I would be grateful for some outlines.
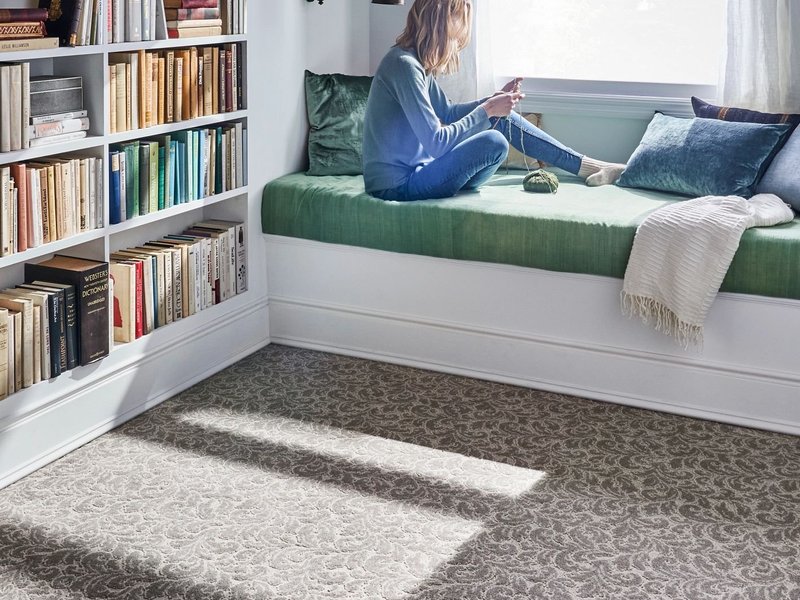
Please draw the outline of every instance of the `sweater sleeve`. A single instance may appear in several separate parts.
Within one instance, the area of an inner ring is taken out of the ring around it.
[[[447,124],[460,120],[478,108],[488,98],[484,98],[465,103],[451,103],[447,96],[441,88],[436,80],[432,79],[430,84],[429,95],[435,111],[442,121]]]
[[[423,68],[414,61],[405,59],[397,62],[397,71],[390,81],[384,81],[392,90],[400,105],[412,129],[425,151],[433,157],[438,158],[469,137],[490,127],[490,122],[485,110],[476,104],[473,109],[456,121],[448,124],[442,124],[443,117],[448,115],[439,115],[433,105]],[[441,101],[437,96],[436,101]]]

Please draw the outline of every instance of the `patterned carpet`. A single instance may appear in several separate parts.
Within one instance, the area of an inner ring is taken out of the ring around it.
[[[800,439],[418,370],[272,345],[133,421],[0,492],[0,599],[125,599],[459,599],[800,599]]]

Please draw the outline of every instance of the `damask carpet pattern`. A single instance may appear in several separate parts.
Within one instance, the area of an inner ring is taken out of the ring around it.
[[[272,345],[0,492],[0,596],[3,600],[164,599],[289,600],[342,598],[363,600],[492,599],[800,599],[800,439],[375,362]]]

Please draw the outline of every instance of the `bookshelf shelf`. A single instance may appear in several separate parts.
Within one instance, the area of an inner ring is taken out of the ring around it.
[[[109,135],[105,137],[109,144],[117,144],[149,137],[167,134],[178,131],[197,128],[244,119],[247,115],[247,110],[241,110],[232,112],[213,115],[152,127],[122,132]]]
[[[23,252],[13,254],[0,258],[0,269],[17,264],[31,261],[41,257],[60,252],[66,249],[100,239],[105,237],[105,230],[101,228],[85,232],[33,248],[27,250]]]
[[[127,42],[102,45],[103,50],[109,53],[128,52],[142,50],[156,50],[194,46],[215,45],[238,42],[247,42],[247,35],[222,35],[224,36],[202,37],[171,39],[140,42]]]
[[[0,164],[2,165],[20,162],[32,161],[45,157],[56,155],[60,155],[104,146],[106,139],[104,136],[89,136],[79,140],[9,152],[0,153]]]
[[[109,225],[109,233],[111,235],[134,229],[154,223],[172,217],[227,201],[233,198],[239,197],[247,194],[247,186],[205,198],[184,203],[168,208],[136,217],[118,224]]]
[[[105,46],[101,45],[85,45],[87,46],[65,47],[61,47],[53,49],[45,49],[5,51],[0,52],[0,62],[13,62],[48,59],[55,57],[74,57],[101,54],[104,52]]]

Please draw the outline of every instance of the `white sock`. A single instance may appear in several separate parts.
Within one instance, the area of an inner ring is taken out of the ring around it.
[[[588,186],[598,186],[611,184],[615,183],[625,169],[627,165],[616,163],[611,163],[584,156],[581,162],[580,168],[578,176],[585,179]]]

